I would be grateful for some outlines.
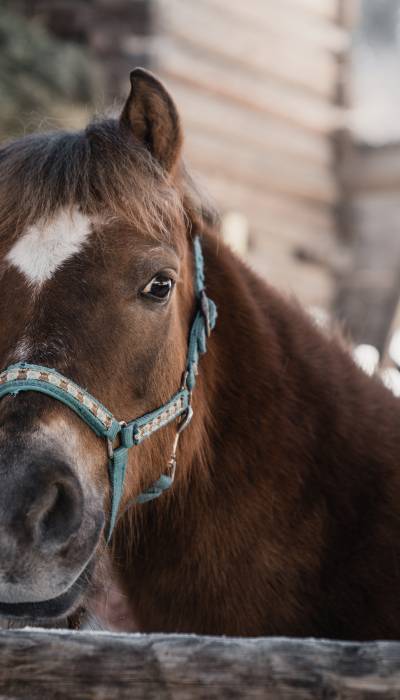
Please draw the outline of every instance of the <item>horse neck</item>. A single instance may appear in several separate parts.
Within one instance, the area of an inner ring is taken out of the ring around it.
[[[376,415],[386,415],[389,423],[399,414],[398,403],[379,382],[374,382],[357,368],[343,343],[321,333],[307,313],[296,304],[288,301],[259,278],[220,241],[212,234],[203,237],[207,294],[217,303],[218,315],[216,327],[208,343],[207,353],[200,358],[199,373],[193,395],[194,418],[180,440],[176,479],[172,493],[160,498],[148,507],[139,506],[128,513],[128,531],[153,530],[157,520],[156,532],[174,532],[178,537],[204,518],[220,517],[220,505],[238,511],[245,502],[244,493],[258,501],[263,513],[268,513],[273,499],[278,494],[280,514],[289,511],[301,496],[302,485],[311,479],[314,489],[324,488],[325,475],[344,463],[356,463],[360,456],[354,455],[354,415],[359,415],[358,430],[365,433],[366,444],[370,443],[377,428]],[[376,406],[374,415],[365,413],[365,405],[372,403]],[[323,453],[324,470],[319,469]],[[288,485],[283,493],[282,484]]]
[[[213,236],[206,236],[204,241],[207,292],[216,303],[219,311],[216,329],[209,343],[209,351],[200,362],[198,388],[202,413],[197,424],[199,439],[186,442],[198,447],[197,455],[188,453],[186,462],[193,466],[191,482],[197,477],[199,491],[203,487],[209,494],[210,482],[215,489],[225,489],[228,484],[236,484],[237,496],[251,482],[281,489],[282,480],[291,480],[293,500],[299,495],[294,484],[310,478],[322,487],[326,472],[320,469],[322,454],[324,464],[340,469],[343,463],[363,464],[354,447],[354,416],[358,414],[358,428],[367,445],[373,442],[378,425],[377,416],[384,416],[388,430],[397,442],[399,411],[398,401],[382,385],[378,379],[372,380],[356,366],[342,338],[322,332],[307,312],[292,300],[288,300],[258,277],[222,243]],[[374,407],[373,412],[364,410],[371,403]],[[234,494],[232,488],[225,495]]]
[[[357,537],[360,520],[372,508],[379,484],[393,485],[393,474],[397,473],[399,402],[380,384],[359,371],[341,342],[326,337],[313,324],[307,314],[266,285],[216,239],[206,235],[203,245],[206,265],[207,294],[217,303],[219,313],[216,328],[210,339],[207,354],[201,358],[193,399],[194,417],[179,446],[176,481],[170,493],[145,506],[135,508],[117,534],[115,555],[122,568],[121,580],[132,597],[135,614],[143,629],[237,634],[246,629],[255,635],[266,631],[259,611],[265,609],[267,592],[269,631],[292,630],[290,600],[297,601],[296,584],[304,574],[304,556],[306,552],[312,592],[314,570],[318,580],[321,552],[331,552],[324,534],[343,544],[343,533],[334,534],[342,519],[347,532]],[[382,441],[380,417],[385,416],[385,435]],[[287,614],[289,627],[281,625]],[[240,611],[231,601],[240,601]],[[392,492],[399,493],[400,483]]]
[[[175,498],[162,498],[154,504],[159,522],[170,517],[176,521],[176,504],[190,504],[193,497],[201,500],[215,488],[219,488],[219,480],[224,473],[226,479],[233,478],[238,482],[248,478],[250,470],[257,468],[265,435],[259,433],[258,426],[276,412],[275,399],[279,392],[275,387],[284,373],[282,369],[285,361],[274,324],[275,318],[281,320],[281,298],[260,279],[213,234],[209,233],[203,236],[203,246],[207,295],[216,302],[218,313],[217,325],[207,344],[207,353],[200,358],[197,381],[193,393],[194,416],[189,428],[184,432],[179,445],[177,477],[174,488]]]

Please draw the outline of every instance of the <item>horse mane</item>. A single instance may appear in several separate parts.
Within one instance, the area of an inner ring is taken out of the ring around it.
[[[62,131],[31,135],[8,143],[0,149],[0,198],[2,210],[0,225],[0,240],[21,232],[25,226],[39,220],[48,221],[59,208],[76,206],[89,215],[100,214],[109,218],[123,219],[145,234],[165,237],[176,228],[178,220],[182,223],[184,188],[187,196],[189,187],[167,175],[143,146],[123,130],[116,118],[90,122],[86,129],[76,132]]]

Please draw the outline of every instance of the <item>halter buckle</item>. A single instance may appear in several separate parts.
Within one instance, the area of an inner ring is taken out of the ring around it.
[[[189,424],[193,415],[193,410],[190,403],[191,395],[189,397],[189,404],[187,409],[186,414],[183,420],[179,425],[176,432],[172,448],[171,456],[167,463],[167,469],[172,480],[174,479],[177,464],[176,455],[179,442],[181,434],[186,428]]]
[[[204,288],[200,294],[200,308],[205,322],[206,336],[210,337],[211,333],[211,329],[210,316],[208,298],[206,294]]]
[[[107,451],[108,457],[111,461],[113,459],[114,455],[114,448],[113,441],[109,438],[106,439],[107,445]]]
[[[174,481],[177,464],[176,454],[177,444],[174,446],[173,451],[167,463],[166,468],[167,475],[171,478],[171,482],[173,482]]]
[[[114,456],[114,442],[110,438],[106,438],[107,446],[107,451],[109,459],[112,460]],[[126,427],[127,423],[123,420],[119,421],[120,428]],[[117,438],[118,436],[121,433],[118,433]]]

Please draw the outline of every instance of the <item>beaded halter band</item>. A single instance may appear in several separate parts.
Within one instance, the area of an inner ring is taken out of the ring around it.
[[[191,397],[195,384],[199,359],[200,355],[206,352],[207,339],[215,325],[217,315],[216,306],[212,300],[207,297],[205,290],[204,262],[200,240],[197,236],[194,240],[195,288],[197,308],[190,332],[186,368],[182,387],[162,406],[142,416],[129,421],[118,421],[108,409],[81,387],[54,369],[22,362],[11,365],[0,374],[0,399],[7,394],[16,395],[22,391],[35,391],[46,394],[63,403],[75,412],[98,436],[106,439],[109,459],[109,475],[111,487],[111,508],[107,540],[110,540],[116,522],[120,501],[122,496],[129,449],[138,444],[158,430],[181,416],[181,421],[178,427],[167,469],[153,484],[134,499],[135,503],[143,503],[158,497],[171,486],[174,480],[176,465],[176,453],[180,434],[187,426],[192,418]],[[119,437],[119,446],[114,449],[113,444]]]

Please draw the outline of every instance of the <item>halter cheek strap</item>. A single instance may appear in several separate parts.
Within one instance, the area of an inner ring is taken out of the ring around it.
[[[190,332],[186,366],[183,383],[179,391],[160,407],[128,422],[118,421],[106,407],[84,389],[54,369],[22,362],[10,366],[0,374],[0,398],[10,394],[14,396],[23,391],[36,391],[47,395],[63,403],[76,413],[98,436],[106,439],[109,459],[108,467],[111,489],[111,509],[107,540],[110,540],[115,524],[122,495],[129,449],[139,444],[153,433],[177,419],[182,417],[174,442],[172,453],[167,465],[167,473],[163,474],[148,488],[137,496],[133,501],[140,504],[156,498],[173,484],[176,465],[176,452],[180,434],[188,425],[192,417],[191,396],[195,384],[199,359],[200,355],[206,352],[207,339],[215,325],[217,315],[215,303],[207,297],[205,290],[204,262],[200,240],[197,236],[194,240],[195,290],[197,308]],[[114,449],[113,445],[118,437],[120,445]]]

